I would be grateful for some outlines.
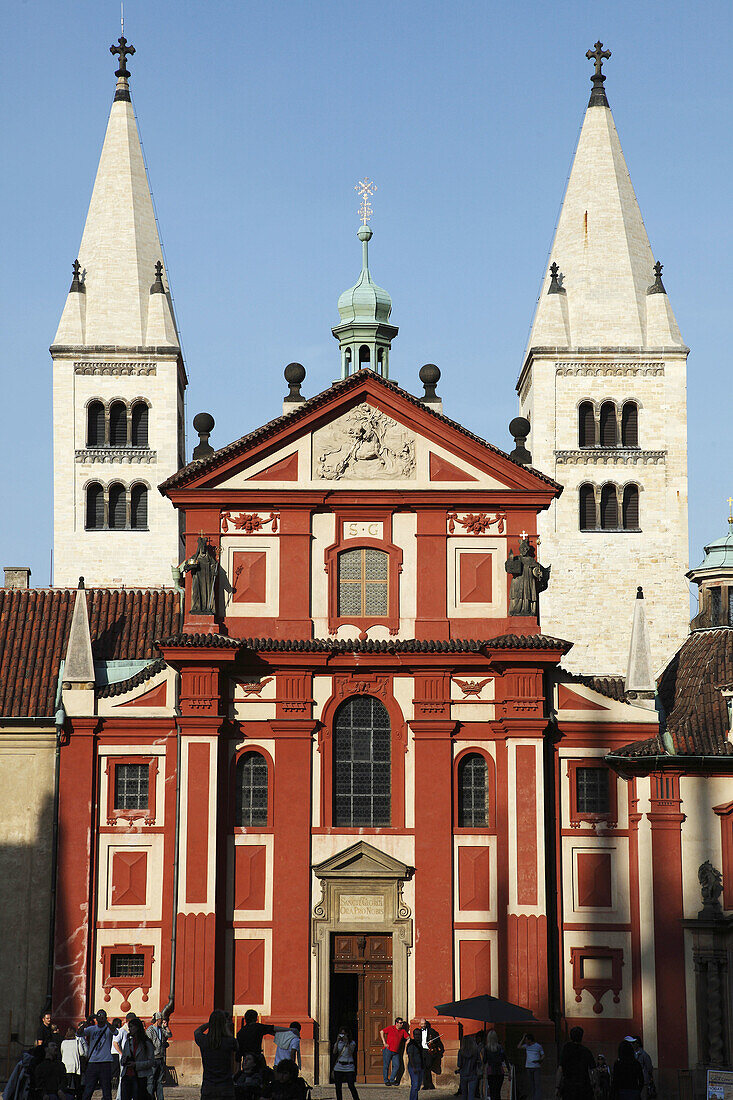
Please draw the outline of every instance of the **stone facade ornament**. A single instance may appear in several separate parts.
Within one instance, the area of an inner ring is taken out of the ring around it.
[[[183,563],[182,572],[192,572],[192,596],[190,610],[192,614],[213,614],[215,602],[215,583],[219,566],[213,551],[204,536],[200,535],[198,539],[197,552]]]
[[[505,563],[506,572],[511,575],[509,615],[537,616],[538,611],[539,593],[548,588],[551,567],[544,567],[536,561],[534,549],[527,539],[523,539],[520,544],[518,557],[511,553]]]
[[[314,476],[328,480],[336,480],[346,477],[361,480],[401,480],[414,479],[416,473],[414,436],[386,414],[364,402],[313,434]]]
[[[456,529],[456,524],[462,527],[468,534],[482,535],[486,533],[490,527],[495,526],[497,533],[503,534],[505,529],[505,513],[488,514],[483,512],[477,513],[468,513],[460,515],[456,512],[447,513],[448,533],[453,534]]]
[[[722,892],[722,874],[712,864],[709,859],[699,866],[698,875],[698,880],[700,884],[703,907],[699,915],[699,917],[717,919],[723,915],[720,899]]]

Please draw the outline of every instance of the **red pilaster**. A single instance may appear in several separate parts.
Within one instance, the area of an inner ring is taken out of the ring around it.
[[[287,1017],[304,1021],[309,1017],[309,967],[301,962],[310,958],[310,921],[303,917],[311,912],[311,760],[314,722],[309,719],[279,720],[269,723],[276,742],[275,752],[277,781],[274,786],[273,822],[275,835],[273,897],[273,960],[271,1014],[274,1019]]]
[[[96,862],[97,791],[95,730],[99,719],[76,718],[60,753],[58,861],[57,872],[57,903],[55,927],[55,967],[53,991],[53,1012],[55,1020],[62,1025],[84,1018],[93,1007],[90,1002],[93,967],[93,937],[90,911],[93,904],[92,879]]]
[[[417,611],[415,633],[417,638],[447,639],[450,635],[447,613],[446,510],[433,511],[421,510],[417,513]]]
[[[436,883],[453,884],[452,803],[450,777],[452,769],[452,736],[457,724],[449,721],[414,720],[409,724],[414,736],[415,759],[415,905],[419,923],[416,930],[415,965],[415,1015],[434,1016],[436,1004],[452,999],[453,987],[453,918],[452,887],[448,884],[448,893],[436,887]]]
[[[293,638],[310,638],[312,634],[312,622],[310,618],[310,580],[311,514],[309,509],[289,509],[282,511],[280,523],[280,588],[277,630],[278,636]]]
[[[683,911],[681,823],[683,819],[679,789],[679,776],[664,772],[650,776],[651,790],[649,819],[651,828],[652,867],[658,1055],[660,1068],[668,1070],[687,1067],[687,1037],[686,1016],[680,1005],[680,976],[685,973],[684,936],[681,919]]]

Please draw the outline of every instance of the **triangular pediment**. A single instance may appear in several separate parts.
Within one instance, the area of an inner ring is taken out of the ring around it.
[[[345,877],[383,879],[408,879],[411,875],[412,869],[393,857],[364,841],[360,841],[313,867],[313,871],[318,878],[336,878]]]
[[[338,488],[419,490],[471,488],[498,491],[539,491],[556,495],[558,488],[551,479],[511,460],[509,456],[370,371],[366,369],[336,384],[281,418],[178,472],[164,483],[163,490],[183,488],[231,490],[250,489],[268,492],[275,488],[334,489]]]

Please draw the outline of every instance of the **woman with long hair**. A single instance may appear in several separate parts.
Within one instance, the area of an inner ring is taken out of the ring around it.
[[[499,1041],[496,1031],[492,1029],[487,1033],[483,1056],[484,1068],[489,1100],[500,1100],[505,1069],[510,1074],[510,1068],[506,1058],[505,1052]]]
[[[230,1017],[223,1010],[214,1010],[210,1015],[208,1023],[197,1028],[194,1034],[194,1039],[200,1050],[202,1062],[201,1100],[234,1100],[234,1087],[233,1078],[237,1048]]]
[[[466,1035],[462,1039],[458,1055],[456,1071],[459,1075],[460,1087],[460,1094],[463,1100],[475,1100],[481,1067],[480,1050],[475,1037],[471,1035]]]
[[[146,1035],[143,1023],[135,1016],[128,1022],[128,1037],[122,1055],[120,1065],[120,1100],[147,1100],[147,1082],[153,1071],[154,1065],[154,1052],[152,1043]]]
[[[356,1042],[351,1037],[347,1028],[341,1027],[333,1047],[334,1066],[333,1071],[336,1095],[336,1100],[342,1100],[342,1089],[344,1081],[348,1086],[353,1100],[360,1100],[355,1084],[356,1078]]]
[[[641,1093],[644,1086],[644,1077],[642,1069],[636,1058],[633,1046],[629,1041],[624,1040],[619,1044],[618,1057],[614,1064],[611,1076],[611,1100],[641,1100]]]

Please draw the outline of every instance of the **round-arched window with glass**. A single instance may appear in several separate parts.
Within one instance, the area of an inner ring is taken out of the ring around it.
[[[388,712],[380,701],[368,695],[359,695],[346,700],[336,712],[333,728],[333,823],[337,826],[363,826],[370,827],[389,826],[391,822],[391,730]]]
[[[460,760],[458,766],[458,826],[468,828],[486,828],[488,824],[488,766],[485,757],[478,753],[469,753]]]
[[[268,826],[268,765],[264,755],[256,752],[247,752],[240,757],[236,766],[235,793],[235,823],[237,827]]]

